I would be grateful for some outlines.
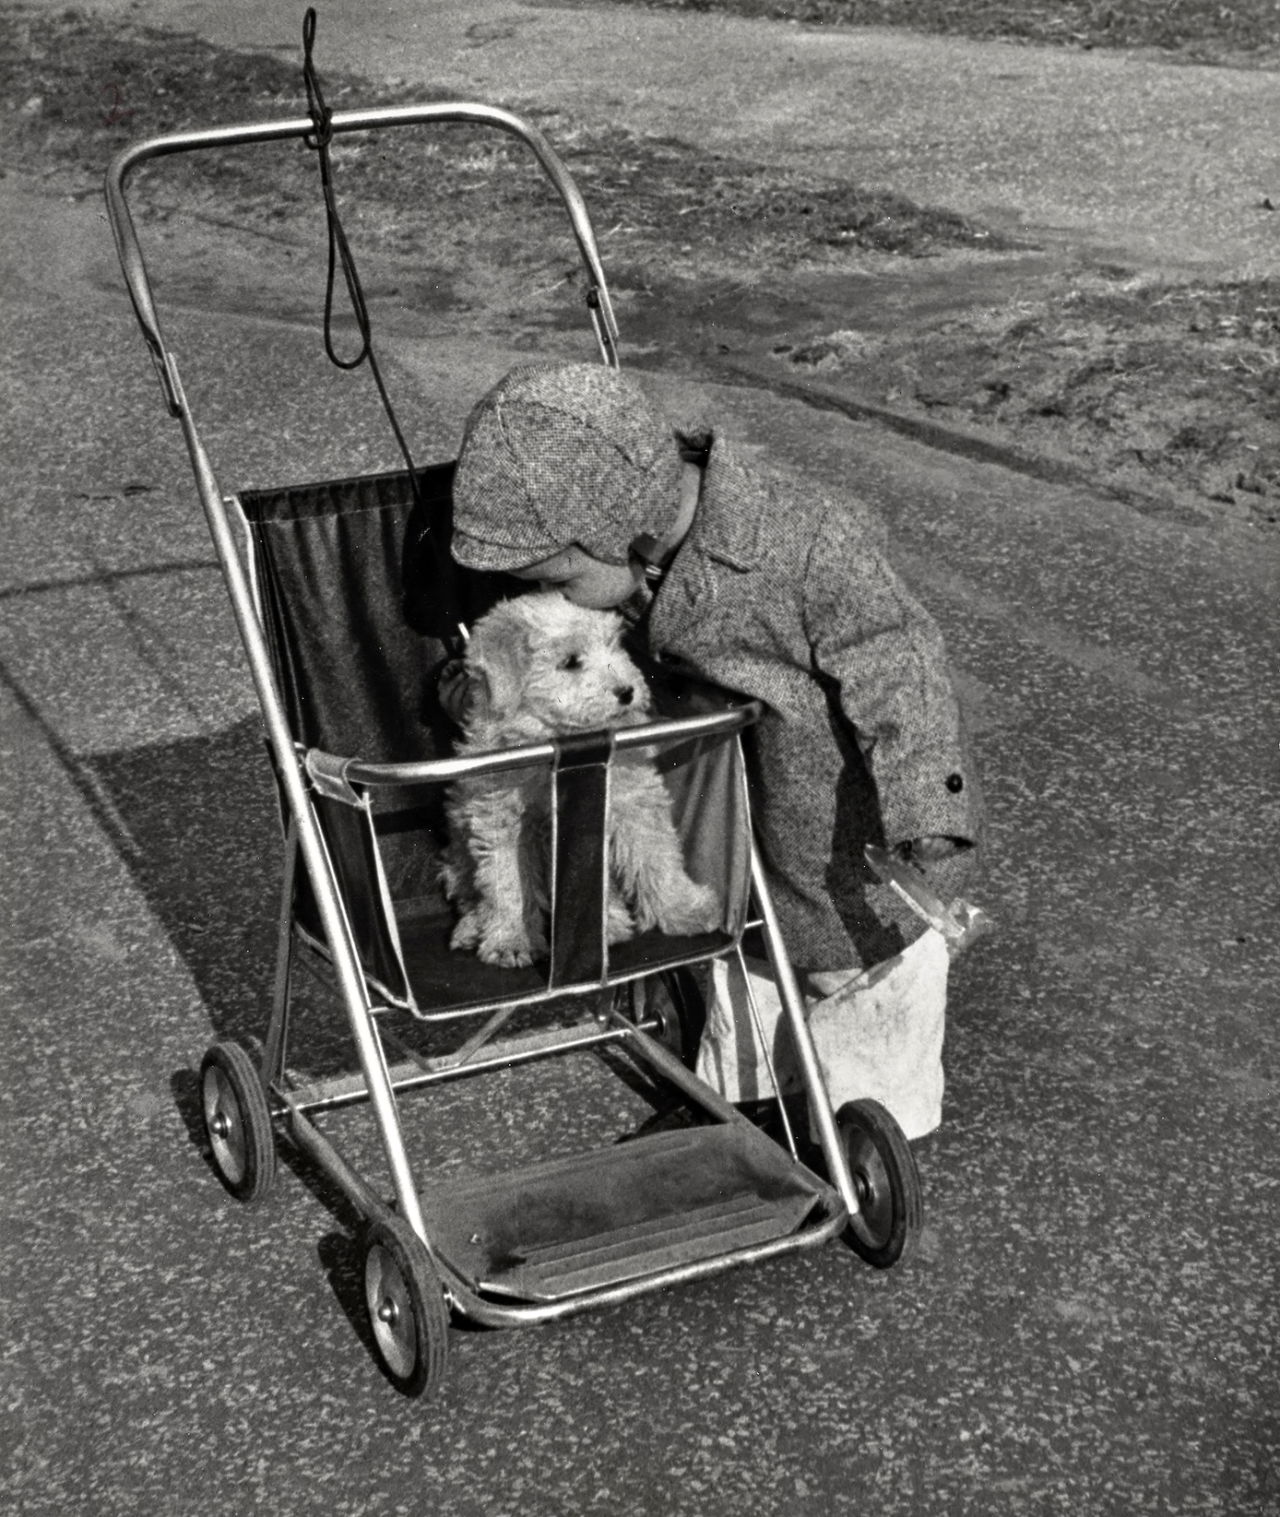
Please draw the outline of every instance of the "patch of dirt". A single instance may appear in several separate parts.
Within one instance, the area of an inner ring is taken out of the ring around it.
[[[552,142],[586,198],[631,349],[688,337],[688,311],[704,312],[709,292],[780,287],[799,269],[833,273],[957,254],[981,259],[1016,246],[1009,238],[946,210],[832,180],[810,180],[741,159],[704,153],[687,143],[609,128],[594,131],[560,111],[502,101]],[[506,338],[534,349],[546,332],[586,331],[581,263],[565,210],[523,143],[493,129],[452,125],[338,137],[331,151],[339,205],[370,303],[392,302],[395,327],[407,336],[500,328]],[[104,22],[70,8],[57,16],[0,3],[0,114],[7,120],[10,165],[77,199],[97,198],[108,161],[121,147],[146,136],[306,114],[300,39],[296,59],[222,49],[185,34]],[[240,312],[314,322],[323,306],[324,223],[316,155],[299,142],[176,155],[142,166],[130,179],[129,193],[161,304],[218,304]],[[375,86],[326,64],[322,36],[315,61],[331,109],[444,99],[443,91]],[[352,325],[342,290],[334,306],[344,354]]]
[[[647,246],[659,243],[668,254],[674,246],[686,255],[711,250],[722,272],[727,251],[747,266],[785,266],[798,260],[838,266],[849,249],[922,258],[946,249],[1001,251],[1021,246],[1013,239],[942,208],[921,206],[889,191],[864,189],[836,181],[803,181],[785,171],[701,151],[672,138],[638,138],[618,129],[588,134],[579,127],[539,123],[549,132],[601,221]]]
[[[1218,285],[1146,283],[1117,272],[1077,278],[1048,298],[971,309],[916,329],[908,347],[892,335],[846,328],[796,345],[779,345],[774,354],[789,371],[833,378],[901,412],[931,417],[973,434],[999,438],[1022,452],[1065,459],[1117,494],[1172,485],[1206,501],[1239,507],[1257,525],[1274,525],[1280,508],[1280,279]]]
[[[1144,285],[1122,271],[1062,274],[992,231],[949,212],[836,181],[814,182],[677,141],[588,128],[565,113],[511,107],[543,131],[576,177],[594,220],[627,340],[691,360],[772,349],[780,374],[835,383],[878,404],[1027,451],[1070,460],[1108,489],[1139,494],[1166,487],[1257,525],[1273,526],[1280,486],[1280,292],[1276,283]],[[371,302],[391,297],[404,330],[473,330],[493,320],[535,348],[548,328],[584,327],[578,258],[564,210],[521,144],[494,131],[455,125],[444,130],[371,133],[334,142],[335,184]],[[305,114],[300,62],[215,48],[188,35],[107,25],[70,9],[58,16],[0,7],[0,111],[7,117],[10,165],[45,182],[50,193],[96,198],[107,161],[125,143],[156,133]],[[185,300],[314,320],[322,303],[324,232],[315,155],[300,144],[203,153],[143,167],[130,193],[136,214],[162,246]],[[423,93],[375,89],[317,59],[330,106],[388,104]]]
[[[1079,48],[1156,49],[1170,61],[1221,64],[1242,67],[1280,68],[1280,3],[1276,0],[1074,0],[922,0],[638,0],[656,8],[722,12],[816,25],[892,27],[929,33]]]
[[[617,127],[594,132],[557,110],[511,107],[548,136],[589,200],[594,224],[627,241],[629,257],[678,250],[695,270],[707,251],[722,265],[727,247],[746,268],[805,259],[833,265],[860,251],[920,258],[948,248],[999,250],[1017,245],[1012,240],[945,209],[921,206],[902,196],[828,180],[809,180],[747,161],[708,153],[674,139],[638,136]],[[188,35],[104,23],[71,9],[56,17],[13,6],[0,7],[0,106],[11,128],[12,162],[30,168],[61,164],[97,181],[115,149],[138,137],[306,113],[300,62],[221,49]],[[456,124],[438,136],[399,130],[334,141],[335,177],[344,198],[360,207],[369,233],[406,250],[419,248],[443,226],[463,226],[471,244],[502,234],[504,224],[531,242],[563,223],[563,213],[543,179],[527,172],[527,149],[493,130]],[[276,224],[316,204],[314,159],[298,146],[288,172],[265,150],[218,150],[183,160],[182,196],[218,194],[224,212],[263,213]],[[422,89],[377,90],[352,75],[328,70],[317,56],[327,103],[335,109],[447,98]],[[162,214],[178,202],[157,184],[141,190],[139,206]]]

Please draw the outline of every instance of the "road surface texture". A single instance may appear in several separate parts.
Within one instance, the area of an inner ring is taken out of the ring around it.
[[[252,693],[177,431],[168,418],[120,283],[99,201],[61,170],[3,178],[7,476],[0,592],[3,901],[5,1374],[0,1509],[17,1514],[418,1514],[763,1517],[873,1511],[886,1517],[1207,1513],[1264,1517],[1279,1510],[1280,1059],[1277,1053],[1277,538],[1261,519],[1158,495],[1122,499],[1067,474],[892,424],[835,382],[811,405],[802,382],[770,383],[757,328],[740,314],[691,345],[644,312],[622,353],[673,409],[711,408],[747,443],[879,503],[896,563],[943,623],[987,783],[992,835],[980,898],[999,930],[957,965],[948,1031],[945,1125],[920,1146],[927,1224],[915,1259],[878,1275],[838,1245],[533,1331],[453,1331],[449,1378],[432,1401],[401,1400],[378,1371],[363,1314],[350,1216],[297,1164],[260,1207],[242,1209],[220,1189],[200,1144],[193,1074],[211,1038],[260,1033],[269,994],[279,860],[274,802]],[[548,108],[779,163],[803,157],[1083,256],[1214,279],[1275,274],[1274,227],[1250,208],[1275,172],[1275,76],[880,33],[830,34],[683,13],[399,1],[323,7],[322,47],[354,73]],[[281,253],[241,255],[235,217],[174,228],[167,331],[225,488],[325,479],[397,465],[367,382],[328,367],[312,319],[324,284],[322,243],[300,256],[286,316],[246,294],[257,261],[270,289],[282,288]],[[410,1114],[416,1157],[489,1166],[571,1149],[594,1124],[622,1130],[648,1108],[587,1060],[507,1075]],[[401,309],[382,300],[385,363],[422,458],[450,457],[468,406],[489,382],[527,353],[591,357],[586,326]],[[295,49],[301,14],[278,4],[201,6],[145,0],[93,10],[239,47]],[[192,249],[214,243],[202,278]]]

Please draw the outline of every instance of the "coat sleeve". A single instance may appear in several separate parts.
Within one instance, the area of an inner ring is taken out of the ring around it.
[[[807,561],[804,599],[805,632],[819,675],[837,691],[839,707],[876,785],[887,847],[924,836],[946,836],[976,845],[979,831],[979,798],[941,635],[929,613],[912,597],[879,548],[860,528],[858,517],[833,504],[826,512]]]

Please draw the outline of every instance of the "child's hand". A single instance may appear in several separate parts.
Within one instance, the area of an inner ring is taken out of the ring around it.
[[[967,846],[960,840],[946,836],[933,835],[904,841],[891,850],[902,861],[915,864],[923,869],[932,864],[940,863],[957,855]]]
[[[474,696],[470,677],[463,659],[457,658],[445,664],[438,677],[437,689],[440,707],[459,727],[463,727],[472,707]]]
[[[954,957],[975,940],[991,930],[993,924],[987,914],[956,894],[964,882],[962,877],[970,861],[963,856],[972,853],[972,845],[965,840],[944,836],[927,836],[897,844],[890,855],[899,864],[908,864],[910,872],[898,869],[896,879],[892,879],[884,867],[885,850],[870,847],[866,849],[867,859],[874,872],[894,889],[913,910],[946,938],[949,953]],[[914,889],[909,873],[919,873],[919,884]]]

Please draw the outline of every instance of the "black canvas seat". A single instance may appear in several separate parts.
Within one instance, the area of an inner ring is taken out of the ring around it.
[[[445,838],[443,783],[397,782],[316,795],[318,816],[364,972],[382,999],[429,1018],[549,991],[605,983],[706,957],[729,945],[744,925],[749,871],[749,831],[738,746],[734,738],[671,739],[650,754],[665,779],[692,875],[714,886],[724,907],[721,930],[694,938],[668,938],[652,931],[611,948],[602,941],[600,899],[607,867],[602,769],[608,761],[608,735],[562,743],[547,771],[561,825],[552,911],[552,952],[548,962],[521,969],[501,969],[449,948],[454,915],[438,884],[437,863]],[[449,539],[451,463],[420,471],[416,498],[404,471],[239,496],[253,548],[253,571],[273,666],[293,737],[301,749],[372,765],[401,766],[449,757],[456,732],[436,701],[435,677],[466,625],[507,594],[528,591],[522,582],[456,567],[438,547]],[[727,708],[727,697],[701,687],[666,684],[654,690],[659,715],[674,719]],[[299,873],[294,915],[299,932],[323,950],[324,937],[305,875]]]

